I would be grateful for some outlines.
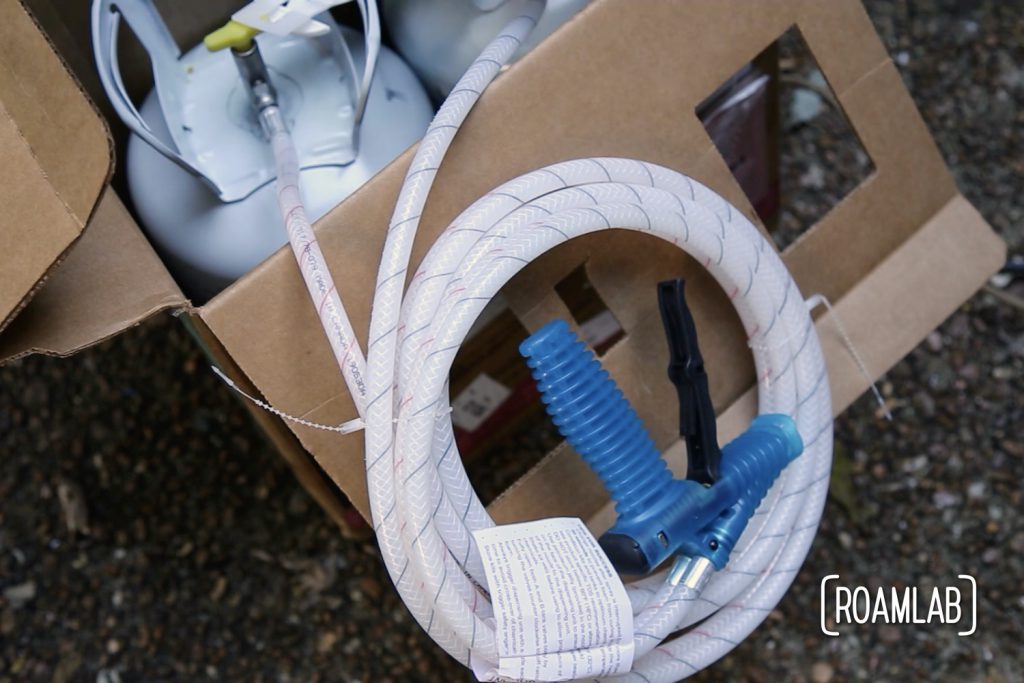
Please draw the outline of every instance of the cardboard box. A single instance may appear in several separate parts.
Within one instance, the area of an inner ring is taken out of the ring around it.
[[[757,0],[598,0],[498,79],[469,117],[443,165],[424,215],[413,258],[414,266],[445,225],[472,200],[506,179],[550,163],[581,156],[608,155],[643,159],[683,171],[714,188],[756,221],[755,214],[694,111],[699,103],[794,24],[807,42],[877,170],[784,253],[784,259],[804,294],[828,296],[873,376],[885,372],[977,289],[1003,263],[1005,246],[959,192],[864,10],[856,0],[776,0],[770,9]],[[0,338],[0,358],[38,352],[67,356],[163,310],[184,311],[226,370],[280,409],[320,422],[337,424],[356,415],[289,252],[282,249],[210,303],[193,309],[166,272],[114,191],[104,187],[111,171],[111,147],[104,125],[18,0],[0,0],[0,152],[3,156],[0,232],[0,318],[10,322]],[[754,377],[746,341],[727,299],[691,259],[640,235],[613,232],[573,242],[533,264],[505,290],[512,311],[528,330],[557,317],[571,317],[553,286],[581,266],[626,333],[602,358],[676,467],[684,463],[676,432],[673,388],[664,378],[665,354],[653,285],[663,278],[684,275],[701,335],[723,440],[738,434],[755,410]],[[373,279],[388,218],[411,154],[406,153],[318,223],[318,237],[357,330],[367,329]],[[597,529],[611,521],[603,488],[582,462],[563,445],[490,506],[498,522],[555,515],[580,515]],[[259,419],[315,497],[338,517],[338,488],[365,514],[367,507],[361,435],[340,436],[289,425],[261,413]],[[840,412],[869,385],[836,333],[833,314],[816,319],[830,374],[834,410]],[[50,12],[48,29],[63,52],[89,44],[82,18]],[[89,59],[66,55],[88,84]],[[25,0],[42,15],[50,0]]]

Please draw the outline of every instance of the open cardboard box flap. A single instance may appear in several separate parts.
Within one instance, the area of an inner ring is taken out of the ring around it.
[[[409,276],[441,230],[472,200],[509,178],[555,161],[599,155],[639,158],[682,171],[714,188],[756,221],[754,212],[697,118],[696,106],[738,69],[795,24],[812,51],[877,170],[788,250],[783,257],[804,294],[822,293],[835,303],[835,313],[818,317],[836,412],[846,407],[869,383],[835,333],[838,316],[874,378],[889,368],[985,281],[1004,261],[1004,245],[956,189],[927,130],[858,0],[778,0],[768,13],[754,0],[596,0],[585,10],[499,78],[466,121],[442,168],[424,214]],[[701,336],[723,439],[738,433],[754,410],[754,377],[745,338],[726,297],[688,257],[637,235],[612,232],[579,240],[543,257],[506,288],[512,309],[530,330],[556,316],[569,317],[553,286],[580,264],[627,334],[602,358],[676,467],[682,462],[674,420],[675,389],[663,379],[666,356],[653,285],[660,279],[684,275]],[[195,314],[200,330],[220,352],[217,359],[281,410],[319,422],[337,424],[356,415],[333,360],[290,253],[282,249]],[[0,339],[0,356],[38,348],[63,353],[105,336],[157,309],[186,304],[111,191],[106,193],[87,236],[95,231],[96,243],[69,267],[52,300],[84,292],[118,292],[121,302],[92,302],[79,310],[80,320],[40,293],[38,315],[27,309],[20,324]],[[407,152],[317,224],[318,238],[357,331],[367,330],[374,277],[388,220],[411,155]],[[555,514],[578,515],[599,526],[608,520],[607,498],[598,482],[568,448],[559,448],[491,506],[499,521]],[[297,426],[293,432],[321,470],[367,514],[361,436],[340,436]],[[112,268],[119,245],[131,253],[139,268],[122,270],[113,283],[98,269]],[[275,418],[264,417],[281,444],[287,432]],[[16,0],[0,0],[8,14]]]
[[[190,309],[187,300],[115,192],[107,186],[113,167],[113,144],[106,122],[93,105],[113,117],[95,71],[90,42],[90,1],[68,5],[57,0],[0,0],[0,161],[0,201],[7,212],[0,226],[0,332],[0,362],[32,353],[66,356],[106,339],[165,309]],[[240,5],[239,0],[213,0],[187,7],[183,3],[160,0],[162,15],[183,44],[192,44]],[[148,62],[140,52],[141,47],[130,44],[122,73],[130,90],[140,92],[151,78]],[[115,120],[119,140],[125,140],[120,121]]]
[[[0,359],[8,359],[32,353],[66,356],[119,333],[161,310],[187,307],[187,301],[115,193],[109,188],[101,198],[86,231],[61,263],[56,266],[45,284],[0,337]]]
[[[0,206],[4,207],[0,226],[0,329],[4,328],[16,312],[24,306],[57,261],[80,236],[110,175],[112,148],[104,122],[81,93],[77,85],[34,22],[18,2],[7,0],[0,2]]]

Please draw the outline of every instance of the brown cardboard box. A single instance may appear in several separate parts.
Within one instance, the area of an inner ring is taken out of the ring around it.
[[[784,258],[804,294],[824,293],[836,310],[817,318],[838,413],[869,385],[835,332],[838,314],[873,376],[887,370],[979,287],[1004,261],[1004,245],[958,191],[861,5],[855,0],[776,0],[769,11],[758,0],[595,0],[592,5],[499,78],[469,117],[437,177],[414,252],[414,265],[446,224],[473,199],[506,179],[546,164],[580,156],[609,155],[643,159],[683,171],[718,191],[756,221],[755,214],[696,116],[695,107],[793,24],[799,28],[877,170],[784,253]],[[356,415],[333,361],[290,254],[283,249],[201,309],[189,306],[112,190],[103,191],[111,156],[104,125],[66,74],[18,0],[0,0],[0,152],[3,156],[0,311],[6,319],[49,272],[47,283],[0,337],[0,358],[35,352],[68,355],[165,309],[186,310],[222,366],[283,411],[335,425]],[[753,413],[755,400],[749,351],[728,300],[688,258],[636,235],[614,232],[572,243],[536,262],[505,291],[512,310],[528,330],[555,317],[569,317],[553,286],[580,265],[626,333],[603,359],[676,467],[683,463],[671,412],[658,409],[676,400],[664,374],[663,343],[653,284],[669,276],[685,275],[704,348],[723,440],[737,434]],[[318,237],[358,331],[367,328],[372,281],[389,215],[411,154],[405,154],[317,224]],[[598,528],[611,520],[598,479],[563,445],[490,506],[498,521],[556,515],[580,515]],[[365,513],[367,509],[361,438],[287,426],[264,413],[261,420],[307,487],[337,516],[336,484]],[[82,46],[85,27],[50,14],[50,32],[60,46]],[[51,266],[80,233],[81,237],[59,268]],[[575,496],[561,496],[570,482]],[[79,68],[89,61],[68,57]],[[28,2],[45,9],[49,0]]]

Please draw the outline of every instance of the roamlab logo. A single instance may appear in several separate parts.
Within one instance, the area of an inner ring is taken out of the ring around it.
[[[838,574],[831,574],[822,578],[820,586],[821,612],[821,629],[824,634],[831,637],[839,637],[843,626],[875,624],[954,625],[959,627],[958,636],[969,636],[975,633],[977,626],[977,583],[972,575],[959,574],[956,581],[944,586],[936,586],[926,589],[912,586],[899,589],[893,586],[870,589],[865,586],[849,586],[842,583]]]

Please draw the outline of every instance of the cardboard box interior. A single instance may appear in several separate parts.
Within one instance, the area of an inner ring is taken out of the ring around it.
[[[875,172],[785,251],[784,259],[804,294],[822,293],[836,308],[816,320],[827,358],[835,411],[842,410],[870,384],[835,333],[839,317],[874,378],[889,368],[978,288],[1003,263],[1004,245],[958,191],[859,1],[778,0],[769,12],[753,0],[598,0],[498,79],[466,122],[437,177],[414,250],[414,266],[445,225],[476,197],[515,175],[568,158],[602,155],[638,158],[680,170],[717,190],[756,222],[755,213],[695,113],[699,103],[794,24],[807,42],[874,166]],[[168,308],[187,310],[203,336],[215,342],[224,368],[282,410],[318,422],[337,424],[356,415],[333,361],[290,254],[281,250],[200,309],[189,307],[113,191],[100,192],[109,172],[110,152],[103,123],[67,74],[50,79],[51,95],[21,86],[41,65],[58,72],[60,66],[17,0],[0,0],[4,38],[32,35],[15,48],[4,48],[0,99],[6,114],[0,132],[0,152],[8,169],[35,160],[34,185],[0,185],[4,205],[18,199],[39,213],[7,214],[0,232],[0,246],[18,243],[26,252],[0,253],[5,273],[19,263],[34,264],[17,282],[4,278],[0,302],[20,301],[56,259],[54,242],[38,238],[61,227],[69,244],[98,205],[82,241],[0,339],[0,358],[35,352],[69,354]],[[653,285],[663,278],[684,276],[699,328],[723,441],[740,431],[754,411],[754,380],[749,350],[727,298],[687,256],[634,234],[615,231],[568,244],[534,263],[504,290],[512,311],[529,331],[557,316],[573,320],[554,286],[581,265],[625,334],[602,358],[676,468],[684,462],[675,427],[674,390],[664,378],[666,355]],[[318,223],[317,235],[357,330],[367,330],[372,282],[391,208],[412,154],[408,151]],[[499,521],[555,515],[581,516],[597,528],[611,520],[598,479],[563,445],[490,506]],[[366,514],[361,438],[289,426],[261,415],[300,477],[325,500],[337,485]],[[80,18],[50,14],[60,49],[88,45]],[[78,119],[53,118],[47,131],[33,130],[34,122],[70,107],[80,112]],[[33,10],[49,7],[49,0],[30,0]],[[78,72],[90,63],[68,58]]]

